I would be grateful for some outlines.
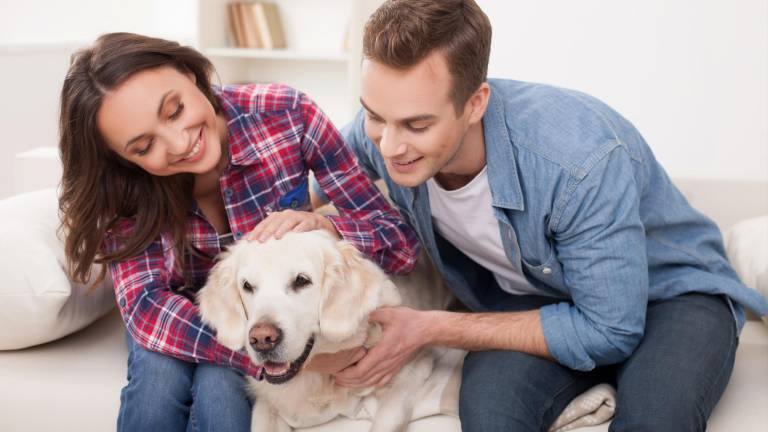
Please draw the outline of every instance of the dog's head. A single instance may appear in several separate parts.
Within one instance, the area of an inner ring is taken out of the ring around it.
[[[333,342],[340,342],[354,335],[364,323],[368,314],[380,305],[399,303],[394,286],[378,266],[362,257],[355,247],[345,241],[337,241],[323,230],[301,233],[289,233],[279,240],[272,239],[264,243],[253,241],[239,241],[223,254],[211,271],[207,282],[198,295],[201,316],[204,321],[216,330],[219,342],[235,351],[244,348],[256,363],[264,365],[264,376],[270,383],[283,383],[293,378],[309,355],[315,337],[322,337]]]

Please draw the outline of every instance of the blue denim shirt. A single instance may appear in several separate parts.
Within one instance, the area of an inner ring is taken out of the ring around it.
[[[548,350],[558,362],[575,370],[592,370],[595,366],[620,362],[629,357],[643,336],[647,303],[694,291],[729,296],[738,329],[744,324],[743,305],[762,315],[768,314],[768,303],[758,292],[742,285],[726,258],[721,236],[716,224],[691,207],[670,180],[637,130],[625,119],[602,102],[582,93],[544,85],[504,80],[489,80],[491,96],[483,122],[487,168],[493,211],[498,221],[504,248],[510,264],[545,295],[563,300],[541,308],[540,315]],[[392,200],[415,230],[453,293],[474,311],[494,311],[511,295],[501,290],[490,273],[472,261],[434,230],[426,185],[410,188],[398,186],[389,177],[379,152],[365,134],[363,111],[342,132],[371,177],[385,179]]]

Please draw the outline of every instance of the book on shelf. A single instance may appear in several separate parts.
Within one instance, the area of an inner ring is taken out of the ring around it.
[[[257,21],[254,19],[253,14],[254,4],[250,3],[239,3],[239,7],[241,14],[242,24],[245,40],[245,48],[265,48],[257,25]]]
[[[230,45],[241,48],[261,48],[265,49],[286,48],[286,42],[278,8],[274,2],[232,2],[227,4],[228,30]]]
[[[240,5],[237,3],[228,3],[227,8],[228,28],[229,42],[230,46],[239,47],[245,47],[245,42],[241,19],[241,15],[238,9]]]

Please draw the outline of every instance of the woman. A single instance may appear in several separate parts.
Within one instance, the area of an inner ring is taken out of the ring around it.
[[[200,321],[193,294],[203,285],[214,258],[229,242],[245,238],[261,241],[292,231],[323,229],[350,242],[390,273],[406,273],[413,268],[417,255],[417,239],[362,172],[336,130],[314,103],[301,93],[283,85],[256,85],[213,87],[210,83],[212,64],[197,51],[174,42],[127,33],[101,35],[92,46],[74,54],[61,94],[60,139],[63,173],[60,206],[66,237],[66,253],[71,274],[78,280],[86,280],[92,263],[106,263],[115,284],[117,301],[127,329],[129,350],[128,383],[122,391],[118,430],[209,430],[215,420],[215,430],[249,430],[250,408],[239,373],[259,377],[260,367],[252,364],[244,353],[231,351],[217,343],[213,332]],[[322,216],[309,211],[307,177],[311,170],[340,213],[336,216]],[[356,351],[348,361],[356,361],[362,354]]]

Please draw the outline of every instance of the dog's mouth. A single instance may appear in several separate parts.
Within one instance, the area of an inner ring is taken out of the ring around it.
[[[263,364],[261,378],[266,380],[269,384],[282,384],[292,379],[300,371],[301,367],[308,357],[314,344],[314,336],[311,336],[307,342],[303,352],[297,359],[290,363],[279,363],[268,361]]]

